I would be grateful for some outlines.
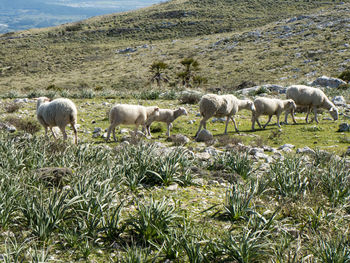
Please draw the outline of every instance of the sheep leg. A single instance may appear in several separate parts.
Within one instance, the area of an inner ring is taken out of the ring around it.
[[[146,134],[150,137],[152,137],[150,130],[150,128],[151,124],[147,124],[149,125],[146,125]]]
[[[280,121],[279,123],[280,114],[278,114],[277,117],[277,125],[280,129],[281,128]]]
[[[272,115],[269,115],[269,118],[267,122],[263,127],[265,129],[269,122],[271,121]]]
[[[308,119],[311,109],[312,108],[308,107],[306,118],[305,117],[306,123],[308,123]]]
[[[318,124],[319,122],[317,116],[317,107],[314,106],[313,109],[316,123]]]
[[[291,113],[292,119],[295,125],[297,123],[295,119],[295,110],[293,109],[291,109]]]
[[[113,129],[113,135],[114,141],[116,141],[115,132],[115,130],[116,124],[112,123],[109,127],[107,133],[106,141],[108,141],[110,137],[110,135]]]
[[[59,127],[63,135],[63,139],[66,140],[67,140],[67,135],[65,129],[65,127]]]
[[[53,127],[50,127],[50,129],[54,138],[57,139],[57,137],[54,131],[53,132]],[[47,135],[47,127],[46,129],[46,137]]]
[[[170,124],[169,122],[167,125],[167,132],[166,134],[169,138],[170,136],[170,130],[172,126],[171,122]]]
[[[75,142],[76,145],[78,140],[77,134],[77,130],[76,127],[74,123],[71,123],[71,126],[74,132]]]
[[[234,125],[236,132],[240,133],[239,132],[239,131],[236,124],[235,120],[233,116],[231,116],[231,119]]]
[[[227,133],[227,129],[230,118],[230,116],[227,116],[227,118],[225,128],[224,134],[226,135]]]
[[[202,127],[205,129],[206,129],[206,121],[209,119],[204,117],[203,118],[200,122],[199,127],[195,135],[196,138]]]
[[[284,123],[287,124],[288,124],[288,116],[289,112],[288,109],[285,113],[285,119]],[[292,117],[293,119],[293,113],[291,113]]]

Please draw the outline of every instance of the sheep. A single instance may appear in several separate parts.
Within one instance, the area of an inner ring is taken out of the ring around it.
[[[293,99],[298,106],[307,106],[308,110],[306,118],[306,123],[308,123],[308,118],[312,107],[314,112],[315,118],[316,123],[319,123],[317,116],[317,108],[323,108],[328,109],[334,121],[338,119],[338,110],[335,106],[320,89],[307,86],[303,85],[294,85],[289,87],[288,87],[286,91],[286,95],[287,99]],[[285,122],[287,125],[287,122],[289,111],[286,111],[285,118]],[[292,118],[294,123],[296,123],[294,116],[294,111],[291,112]]]
[[[214,116],[217,117],[222,117],[226,116],[227,118],[226,123],[225,130],[224,134],[227,134],[227,129],[229,120],[231,119],[234,125],[236,132],[239,132],[235,121],[234,116],[237,112],[243,109],[248,109],[252,111],[255,109],[253,101],[247,100],[241,100],[237,98],[233,95],[225,95],[207,94],[202,97],[199,103],[200,113],[203,118],[200,123],[198,130],[195,136],[196,138],[202,127],[206,128],[206,123],[208,119]]]
[[[146,107],[138,105],[117,104],[110,110],[109,117],[110,125],[108,129],[106,141],[109,141],[111,131],[113,130],[113,137],[115,142],[116,140],[115,131],[115,127],[121,124],[129,125],[134,124],[135,126],[135,130],[134,135],[136,135],[139,125],[145,126],[147,119],[151,117],[159,115],[159,107],[155,106]]]
[[[59,98],[52,101],[45,97],[41,97],[37,99],[37,105],[36,110],[37,118],[40,124],[44,127],[45,131],[45,135],[47,136],[48,129],[49,127],[55,139],[57,138],[52,128],[58,126],[61,131],[63,135],[64,140],[66,140],[67,136],[65,128],[69,123],[74,131],[75,141],[76,145],[78,140],[77,134],[77,130],[76,126],[77,122],[77,109],[75,105],[71,100],[64,98]]]
[[[167,109],[159,109],[159,115],[157,116],[151,116],[151,117],[147,119],[146,126],[146,130],[147,134],[151,137],[150,127],[153,121],[161,122],[165,122],[167,125],[167,132],[166,134],[169,138],[170,134],[170,130],[172,127],[172,122],[182,115],[186,115],[188,114],[185,108],[181,107],[179,107],[179,108],[175,110]]]
[[[278,127],[282,127],[280,125],[279,119],[282,112],[286,110],[290,110],[294,111],[296,109],[296,105],[294,101],[291,99],[283,100],[279,99],[275,99],[262,97],[257,97],[254,101],[255,110],[253,111],[252,116],[252,131],[254,131],[254,129],[255,123],[256,121],[261,129],[261,125],[258,119],[260,115],[268,115],[269,117],[267,123],[263,126],[264,130],[270,121],[273,115],[277,115],[277,123]]]

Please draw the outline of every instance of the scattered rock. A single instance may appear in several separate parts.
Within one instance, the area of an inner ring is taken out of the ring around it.
[[[10,124],[0,122],[0,129],[5,130],[10,133],[12,133],[16,132],[16,127],[12,125],[8,125]]]
[[[264,153],[264,149],[262,148],[254,147],[250,149],[249,149],[248,153],[252,155],[256,155],[258,153],[262,153],[262,154]]]
[[[203,160],[204,161],[209,160],[212,156],[207,152],[199,152],[201,153],[197,153],[196,156],[199,160]]]
[[[349,146],[345,154],[345,155],[349,155],[350,157],[350,146]]]
[[[314,150],[313,150],[307,146],[306,146],[302,148],[298,148],[296,151],[296,153],[301,154],[307,154],[314,155],[316,154]]]
[[[347,123],[341,123],[339,126],[338,132],[349,132],[350,130],[350,125]]]
[[[294,148],[295,146],[291,144],[285,144],[283,145],[278,148],[279,150],[288,151],[289,148],[290,150]]]
[[[173,184],[171,185],[167,187],[166,186],[166,190],[173,191],[177,191],[178,189],[178,184]]]
[[[335,96],[332,100],[333,103],[337,106],[346,106],[346,102],[343,96]]]
[[[117,50],[116,54],[117,53],[120,54],[133,53],[137,51],[137,48],[133,48],[129,47],[121,50]]]
[[[206,142],[212,140],[213,140],[213,136],[211,132],[205,129],[202,129],[198,134],[196,138],[196,141],[199,142]]]
[[[169,137],[170,141],[174,143],[176,145],[182,145],[186,144],[190,142],[190,139],[184,135],[178,134],[176,135],[172,135]]]
[[[98,133],[100,133],[102,130],[102,128],[98,127],[96,127],[93,132],[93,134]]]
[[[317,86],[326,87],[337,88],[341,85],[343,85],[348,84],[344,81],[340,79],[324,76],[318,78],[311,83],[311,86]]]

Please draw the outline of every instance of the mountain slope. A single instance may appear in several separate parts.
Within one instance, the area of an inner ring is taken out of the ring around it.
[[[247,6],[241,1],[216,1],[219,5],[214,8],[214,1],[195,1],[172,1],[137,11],[98,17],[77,23],[58,27],[3,35],[0,39],[0,90],[4,93],[9,91],[26,94],[54,86],[60,91],[69,92],[62,95],[79,92],[112,93],[128,92],[141,88],[149,88],[148,80],[150,75],[149,67],[154,61],[162,60],[171,65],[168,74],[171,80],[171,87],[177,87],[176,73],[181,69],[180,60],[193,55],[200,63],[200,73],[209,80],[205,88],[219,87],[223,89],[230,90],[244,81],[251,81],[257,84],[272,83],[286,84],[293,83],[304,83],[319,75],[336,75],[347,67],[350,59],[349,38],[350,5],[333,3],[290,1],[288,10],[296,10],[288,14],[286,10],[277,15],[284,1],[280,1],[280,6],[269,1],[247,1]],[[172,30],[165,28],[152,29],[152,25],[163,23],[167,24],[170,20],[177,23]],[[207,33],[216,28],[220,17],[225,32],[213,34]],[[240,20],[240,26],[230,28],[233,19]],[[230,6],[236,13],[231,12],[231,19],[228,18]],[[303,5],[308,5],[303,10],[299,10]],[[187,13],[176,12],[180,10]]]

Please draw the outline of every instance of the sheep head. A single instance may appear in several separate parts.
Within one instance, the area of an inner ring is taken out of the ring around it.
[[[179,107],[178,110],[180,113],[180,115],[188,115],[187,110],[185,108],[181,107]]]
[[[338,109],[336,107],[332,107],[329,111],[334,121],[338,120]]]

